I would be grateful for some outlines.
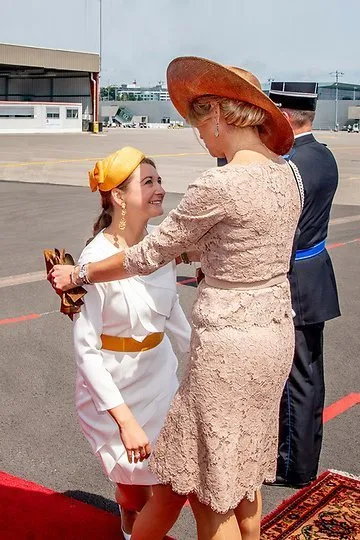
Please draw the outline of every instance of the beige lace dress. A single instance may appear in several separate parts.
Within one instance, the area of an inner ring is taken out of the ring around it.
[[[275,476],[277,451],[278,413],[281,394],[293,360],[294,334],[289,286],[286,276],[289,266],[294,235],[300,212],[299,190],[289,165],[281,160],[248,165],[231,165],[206,171],[187,190],[178,207],[172,211],[157,229],[140,243],[126,251],[125,266],[129,274],[149,274],[190,246],[195,246],[201,253],[201,264],[206,277],[198,289],[192,313],[191,350],[186,372],[174,399],[150,461],[150,468],[162,484],[169,484],[180,494],[195,493],[200,501],[221,514],[236,507],[244,497],[253,500],[255,490],[259,489],[264,480],[273,480]]]

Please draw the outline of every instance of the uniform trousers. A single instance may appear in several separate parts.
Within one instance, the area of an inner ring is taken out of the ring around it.
[[[316,478],[323,435],[323,413],[325,393],[323,358],[323,340],[324,322],[321,323],[295,327],[295,351],[293,365],[281,399],[279,429],[279,447],[277,467],[277,481],[293,485],[299,485],[306,484]]]

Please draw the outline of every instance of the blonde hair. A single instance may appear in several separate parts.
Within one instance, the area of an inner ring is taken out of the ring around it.
[[[195,99],[191,104],[189,114],[187,120],[191,125],[195,126],[211,117],[214,106],[218,104],[221,112],[227,124],[241,128],[257,126],[261,126],[264,122],[266,118],[266,111],[254,105],[238,100],[212,95],[206,95]]]

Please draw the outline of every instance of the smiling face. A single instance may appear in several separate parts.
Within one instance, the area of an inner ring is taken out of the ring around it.
[[[114,204],[117,205],[121,204],[122,200],[126,203],[126,207],[127,215],[129,219],[136,217],[136,219],[147,221],[152,218],[163,215],[163,207],[162,205],[165,194],[162,184],[162,180],[154,166],[149,163],[142,162],[134,171],[129,178],[129,182],[124,190],[116,188],[112,190]]]

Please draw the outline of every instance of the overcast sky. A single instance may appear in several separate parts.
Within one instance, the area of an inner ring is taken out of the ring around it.
[[[135,78],[140,85],[153,84],[165,79],[166,66],[173,57],[184,55],[202,56],[227,64],[236,65],[251,70],[264,82],[269,78],[280,80],[314,80],[325,82],[334,79],[329,73],[337,70],[344,71],[343,82],[360,83],[360,0],[255,0],[251,1],[235,0],[102,0],[103,19],[102,60],[102,84],[130,82]],[[0,0],[0,42],[46,47],[99,52],[99,0]]]

